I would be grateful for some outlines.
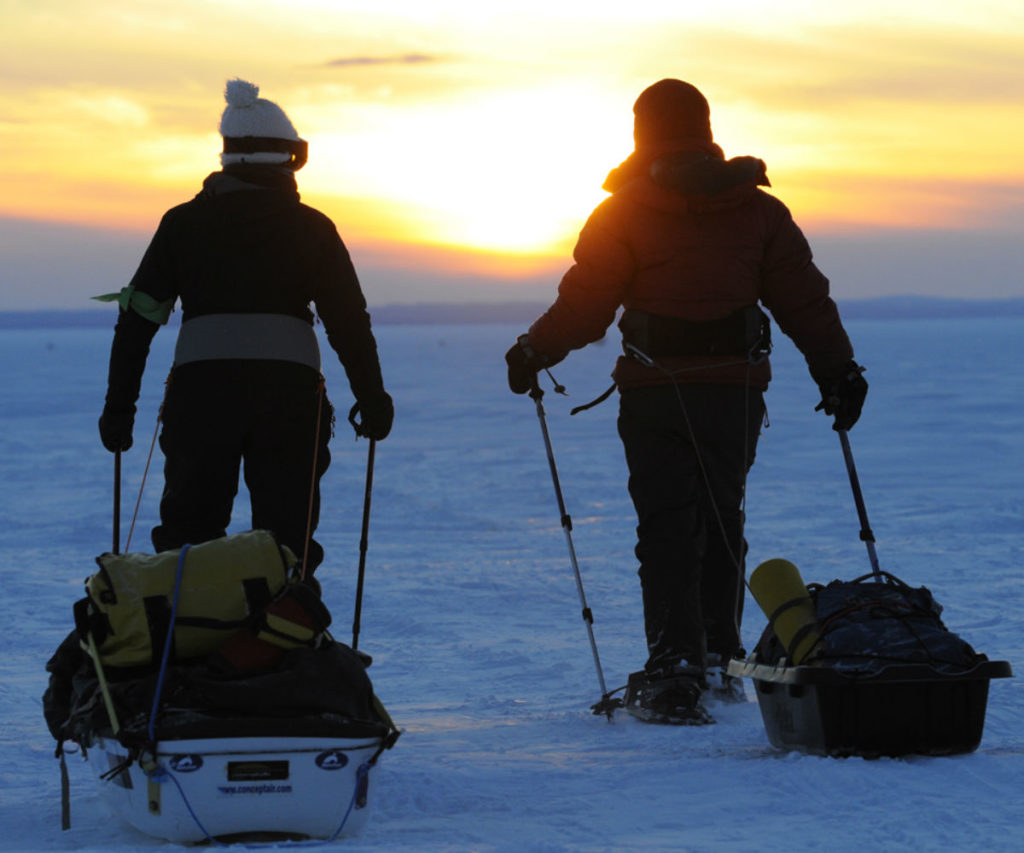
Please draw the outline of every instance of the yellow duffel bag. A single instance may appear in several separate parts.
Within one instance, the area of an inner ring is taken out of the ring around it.
[[[85,581],[86,597],[75,604],[76,627],[82,641],[91,635],[103,666],[135,668],[159,665],[177,595],[170,662],[183,662],[212,654],[232,633],[247,625],[251,616],[262,611],[287,582],[289,572],[296,566],[297,558],[268,531],[256,530],[235,534],[181,549],[154,554],[135,553],[121,554],[106,553],[96,558],[99,570]]]

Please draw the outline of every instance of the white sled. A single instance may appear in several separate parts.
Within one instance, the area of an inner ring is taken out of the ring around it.
[[[370,772],[383,746],[381,737],[225,737],[159,741],[155,756],[129,756],[129,750],[108,733],[96,736],[88,751],[102,796],[114,813],[146,834],[175,842],[329,839],[357,834],[367,821]]]

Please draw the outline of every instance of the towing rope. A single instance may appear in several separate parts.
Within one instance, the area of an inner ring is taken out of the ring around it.
[[[325,380],[321,374],[316,390],[317,400],[317,411],[314,435],[313,457],[304,548],[302,558],[301,578],[305,580],[308,555],[312,534],[312,519],[317,483],[317,471],[319,448],[323,417],[323,403],[325,396]],[[165,381],[165,396],[158,410],[156,422],[134,508],[124,550],[129,551],[135,526],[139,513],[143,495],[158,438],[167,390],[172,382],[173,369]]]
[[[318,481],[317,471],[320,437],[322,425],[323,402],[325,395],[325,380],[321,375],[316,389],[317,405],[317,410],[314,433],[313,459],[312,466],[307,516],[307,524],[305,536],[300,575],[300,580],[305,580],[306,576],[308,556],[313,532],[313,513]]]
[[[669,370],[633,344],[624,344],[625,353],[649,367],[657,369],[669,379],[675,392],[694,450],[701,475],[709,494],[709,500],[714,512],[717,525],[729,557],[740,576],[745,587],[751,589],[744,568],[744,539],[746,492],[749,464],[749,432],[750,380],[751,368],[764,361],[770,356],[771,348],[760,349],[756,341],[744,359],[738,359],[707,365]],[[684,374],[704,371],[742,364],[747,366],[744,388],[747,392],[745,396],[743,453],[744,457],[744,471],[741,486],[740,512],[744,520],[739,527],[739,538],[735,550],[728,540],[720,509],[711,488],[704,461],[679,386],[678,377]],[[616,388],[615,382],[606,391],[589,403],[573,408],[570,415],[593,408],[606,400]],[[763,418],[767,426],[767,409],[765,405]],[[561,387],[555,382],[557,391]]]
[[[728,540],[727,533],[720,509],[713,493],[702,453],[698,444],[680,388],[675,376],[682,371],[669,371],[649,356],[644,363],[662,371],[671,380],[694,450],[701,476],[707,489],[710,504],[714,512],[716,521],[729,557],[745,585],[749,590],[749,583],[743,570],[746,490],[749,465],[749,444],[750,368],[768,356],[763,356],[759,361],[748,358],[745,362],[747,366],[746,378],[743,387],[746,392],[744,403],[743,465],[744,469],[741,485],[741,500],[739,509],[744,521],[740,524],[739,537],[735,550]]]
[[[165,394],[158,411],[152,439],[150,445],[132,517],[124,550],[129,553],[132,537],[139,512],[143,495],[158,437],[167,391],[172,381],[173,373],[173,368],[165,381]]]

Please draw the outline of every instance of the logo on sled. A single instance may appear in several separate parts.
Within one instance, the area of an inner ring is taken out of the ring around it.
[[[324,770],[337,770],[343,768],[348,764],[348,758],[341,750],[331,750],[318,755],[315,760],[317,766]]]
[[[203,758],[199,755],[176,755],[170,761],[171,770],[181,773],[195,772],[203,766]]]

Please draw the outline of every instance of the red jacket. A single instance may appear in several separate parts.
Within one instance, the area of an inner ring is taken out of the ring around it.
[[[809,245],[784,204],[757,187],[768,183],[763,162],[747,156],[725,161],[716,145],[695,144],[681,150],[636,154],[611,173],[604,187],[613,194],[594,210],[578,237],[573,265],[563,276],[555,303],[528,330],[531,348],[555,358],[603,337],[620,307],[696,322],[722,319],[740,308],[761,303],[802,352],[815,379],[830,375],[851,359],[854,353],[829,293],[829,282],[813,263]],[[620,389],[673,381],[663,370],[674,371],[676,381],[746,383],[766,389],[771,375],[767,360],[753,367],[728,356],[658,356],[662,369],[646,366],[633,357],[620,356],[613,375]]]

